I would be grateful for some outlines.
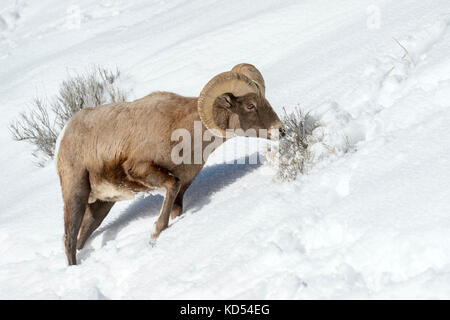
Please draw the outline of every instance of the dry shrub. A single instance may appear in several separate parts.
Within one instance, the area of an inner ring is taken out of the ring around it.
[[[312,141],[312,131],[320,125],[308,113],[304,114],[299,107],[296,107],[292,113],[288,114],[284,108],[284,116],[282,120],[285,129],[286,135],[279,140],[278,152],[276,156],[276,163],[278,167],[278,171],[277,175],[280,180],[285,181],[290,181],[295,180],[298,174],[304,174],[308,164],[313,158],[309,147]]]
[[[62,82],[57,94],[49,101],[37,98],[31,103],[29,112],[22,112],[17,120],[10,124],[10,130],[15,141],[26,141],[35,147],[33,154],[39,166],[43,166],[49,159],[53,158],[56,140],[59,134],[69,119],[78,111],[86,107],[96,106],[108,103],[122,102],[126,100],[126,92],[120,88],[119,83],[120,74],[119,70],[112,71],[98,66],[89,68],[85,73],[71,76],[66,80]]]

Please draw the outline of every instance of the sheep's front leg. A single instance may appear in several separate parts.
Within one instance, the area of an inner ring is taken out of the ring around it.
[[[157,238],[162,231],[167,228],[170,216],[174,202],[180,189],[180,183],[178,179],[172,176],[167,176],[164,186],[166,193],[160,214],[158,219],[155,223],[155,226],[151,236],[153,239]]]
[[[148,163],[139,163],[128,167],[125,163],[125,169],[129,178],[134,181],[139,182],[151,188],[164,188],[166,192],[165,198],[160,213],[158,220],[155,223],[154,229],[151,235],[153,239],[157,238],[162,231],[167,228],[173,205],[181,186],[180,180],[162,168]]]
[[[170,219],[174,219],[181,215],[183,212],[183,200],[185,191],[187,190],[190,185],[190,183],[184,185],[182,185],[175,200],[171,211],[170,218]]]

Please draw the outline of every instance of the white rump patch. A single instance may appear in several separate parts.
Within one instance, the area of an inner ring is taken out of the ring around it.
[[[55,162],[55,166],[57,167],[57,163],[59,148],[63,137],[67,126],[70,121],[70,119],[65,125],[58,136],[58,137],[56,141],[54,152],[54,156],[53,161]]]

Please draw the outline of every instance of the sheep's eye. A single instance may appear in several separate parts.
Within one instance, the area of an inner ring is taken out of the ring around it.
[[[250,110],[252,110],[256,108],[257,107],[253,104],[249,104],[251,105],[247,105],[247,109]]]

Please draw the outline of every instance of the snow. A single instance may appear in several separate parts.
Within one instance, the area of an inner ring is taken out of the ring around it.
[[[115,0],[66,2],[53,0],[38,1],[0,0],[0,161],[4,164],[0,176],[3,186],[0,197],[0,298],[54,299],[207,298],[263,299],[346,298],[450,298],[450,2],[434,0],[432,5],[419,0],[381,1],[258,1],[173,1]],[[333,152],[319,144],[313,146],[315,157],[309,172],[290,183],[275,180],[276,168],[269,165],[229,164],[233,161],[252,156],[257,140],[237,138],[222,146],[213,155],[185,195],[185,214],[173,221],[152,246],[149,234],[164,199],[160,194],[118,203],[78,256],[80,265],[67,268],[62,241],[63,229],[62,199],[53,162],[41,169],[33,165],[30,145],[13,141],[7,127],[35,96],[51,96],[67,73],[81,71],[93,64],[116,67],[128,76],[124,82],[136,98],[157,90],[167,90],[194,97],[212,76],[242,62],[250,62],[259,67],[265,77],[267,97],[280,115],[284,106],[290,112],[298,104],[323,124],[314,132]]]

